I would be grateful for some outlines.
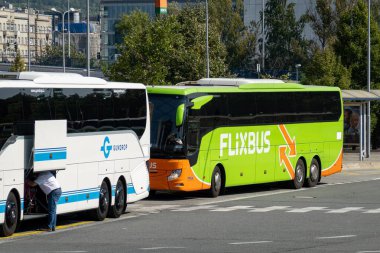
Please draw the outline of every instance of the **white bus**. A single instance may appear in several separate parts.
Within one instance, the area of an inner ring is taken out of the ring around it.
[[[107,82],[101,79],[82,76],[78,74],[70,74],[27,72],[22,72],[13,80],[0,80],[0,232],[4,237],[14,233],[18,224],[22,220],[46,215],[46,197],[39,188],[31,188],[24,182],[34,174],[43,171],[52,171],[61,185],[62,193],[57,206],[57,214],[89,210],[96,220],[103,220],[106,216],[119,217],[125,210],[127,204],[145,198],[149,195],[149,177],[147,166],[150,149],[150,133],[149,110],[145,86],[141,84]]]

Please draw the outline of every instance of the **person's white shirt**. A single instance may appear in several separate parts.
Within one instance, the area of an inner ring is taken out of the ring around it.
[[[42,191],[47,195],[53,191],[54,190],[60,188],[60,184],[59,183],[52,173],[49,171],[45,171],[47,172],[40,172],[36,180],[33,181],[37,184],[38,184]]]

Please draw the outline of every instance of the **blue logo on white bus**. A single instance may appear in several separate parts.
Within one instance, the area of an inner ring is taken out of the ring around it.
[[[107,144],[110,144],[110,141],[108,136],[106,136],[104,140],[103,145],[101,148],[101,150],[103,153],[105,158],[107,159],[109,156],[112,149],[112,146]]]
[[[120,151],[127,151],[128,146],[127,144],[123,144],[111,145],[110,140],[108,136],[107,135],[104,139],[103,144],[101,147],[100,151],[103,152],[105,158],[107,159],[110,155],[111,151],[117,152]]]

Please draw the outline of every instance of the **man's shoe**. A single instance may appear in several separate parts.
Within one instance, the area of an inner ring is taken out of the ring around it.
[[[52,228],[53,233],[56,229],[55,226],[54,228]]]

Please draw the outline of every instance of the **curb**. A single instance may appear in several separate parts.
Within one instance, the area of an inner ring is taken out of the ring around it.
[[[361,162],[349,162],[343,163],[343,170],[347,170],[364,169],[380,169],[380,161],[372,162],[368,162],[365,161]]]

